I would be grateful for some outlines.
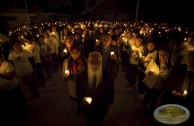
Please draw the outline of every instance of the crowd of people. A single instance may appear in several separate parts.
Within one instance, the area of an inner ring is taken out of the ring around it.
[[[20,84],[24,85],[29,89],[30,99],[37,99],[40,97],[38,87],[45,87],[48,80],[52,79],[52,75],[59,71],[59,65],[62,66],[62,77],[68,84],[70,98],[77,103],[78,107],[76,113],[79,114],[82,110],[86,118],[87,126],[101,126],[105,117],[108,113],[109,109],[114,102],[114,87],[119,69],[125,72],[127,83],[126,88],[132,88],[137,91],[137,99],[143,99],[142,110],[151,113],[160,105],[174,103],[183,105],[188,108],[191,113],[191,119],[193,116],[194,94],[194,30],[189,27],[178,25],[171,25],[164,23],[127,22],[93,21],[72,22],[66,21],[64,22],[61,21],[53,23],[47,22],[10,29],[3,34],[3,31],[0,36],[1,41],[0,46],[0,123],[3,123],[6,116],[6,105],[11,104],[21,114],[25,115],[27,112],[27,107],[21,91]],[[192,119],[188,122],[193,124]]]

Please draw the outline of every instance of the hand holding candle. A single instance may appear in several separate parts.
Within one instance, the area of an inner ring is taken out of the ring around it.
[[[154,69],[151,69],[148,73],[148,75],[153,75],[154,73]]]
[[[184,89],[183,96],[186,97],[188,93],[186,89],[185,91]]]
[[[65,70],[65,75],[67,78],[70,74],[70,71],[69,70]]]
[[[65,49],[62,51],[66,54],[67,53],[67,49]]]
[[[116,60],[117,57],[116,56],[114,52],[112,51],[111,50],[110,55],[112,60]]]
[[[92,98],[90,97],[84,97],[83,99],[83,103],[86,105],[90,105],[92,101]]]

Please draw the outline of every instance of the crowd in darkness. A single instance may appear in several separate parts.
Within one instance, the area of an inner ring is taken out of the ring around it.
[[[69,21],[47,22],[42,22],[38,24],[26,24],[16,28],[6,29],[8,31],[0,33],[0,124],[6,123],[6,108],[7,104],[13,105],[13,113],[22,117],[27,116],[28,110],[20,88],[20,84],[25,85],[29,91],[29,99],[37,99],[40,97],[38,88],[42,87],[46,88],[47,82],[52,79],[52,75],[59,71],[61,71],[58,66],[62,66],[62,79],[68,83],[69,93],[70,98],[77,103],[78,107],[76,113],[79,115],[82,109],[86,117],[87,126],[92,126],[94,122],[99,126],[103,124],[104,117],[108,114],[108,110],[114,102],[114,90],[115,80],[120,69],[124,72],[128,84],[125,88],[131,88],[137,91],[137,99],[143,99],[142,110],[148,113],[152,113],[160,105],[173,103],[182,105],[188,108],[191,113],[191,119],[193,116],[194,94],[194,79],[193,75],[194,69],[194,31],[191,27],[183,26],[178,24],[170,25],[166,23],[130,22],[89,21]],[[188,123],[193,124],[192,119]]]

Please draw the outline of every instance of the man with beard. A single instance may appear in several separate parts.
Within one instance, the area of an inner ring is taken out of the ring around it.
[[[76,81],[77,85],[76,90],[79,101],[83,106],[83,111],[86,117],[87,125],[88,126],[93,126],[95,123],[97,126],[101,126],[103,122],[104,118],[108,113],[108,110],[113,103],[114,97],[114,86],[110,81],[110,76],[106,71],[102,69],[102,57],[100,53],[96,51],[89,53],[88,62],[88,69],[77,77]]]

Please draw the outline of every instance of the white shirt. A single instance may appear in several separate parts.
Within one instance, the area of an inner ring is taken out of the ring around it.
[[[29,60],[30,57],[32,57],[32,54],[29,52],[25,50],[24,49],[21,53],[17,54],[13,51],[14,52],[10,52],[8,59],[10,60],[14,63],[16,74],[19,76],[23,76],[28,75],[33,72],[33,69],[31,64]]]
[[[133,51],[130,57],[130,64],[138,65],[139,63],[138,64],[138,59],[140,56],[140,52],[142,54],[144,50],[144,46],[142,45],[138,47],[134,46],[132,46],[132,49]],[[134,52],[138,51],[137,52],[137,53]]]
[[[144,59],[144,63],[145,61],[144,66],[146,68],[150,61],[157,58],[158,51],[157,50],[153,50],[155,51],[148,53]]]
[[[7,90],[11,89],[15,87],[19,84],[19,82],[16,78],[15,76],[12,80],[4,79],[0,77],[0,89],[7,89]],[[0,67],[0,74],[6,75],[6,74],[14,71],[14,67],[13,66],[10,62],[7,61],[3,61],[3,63]]]

